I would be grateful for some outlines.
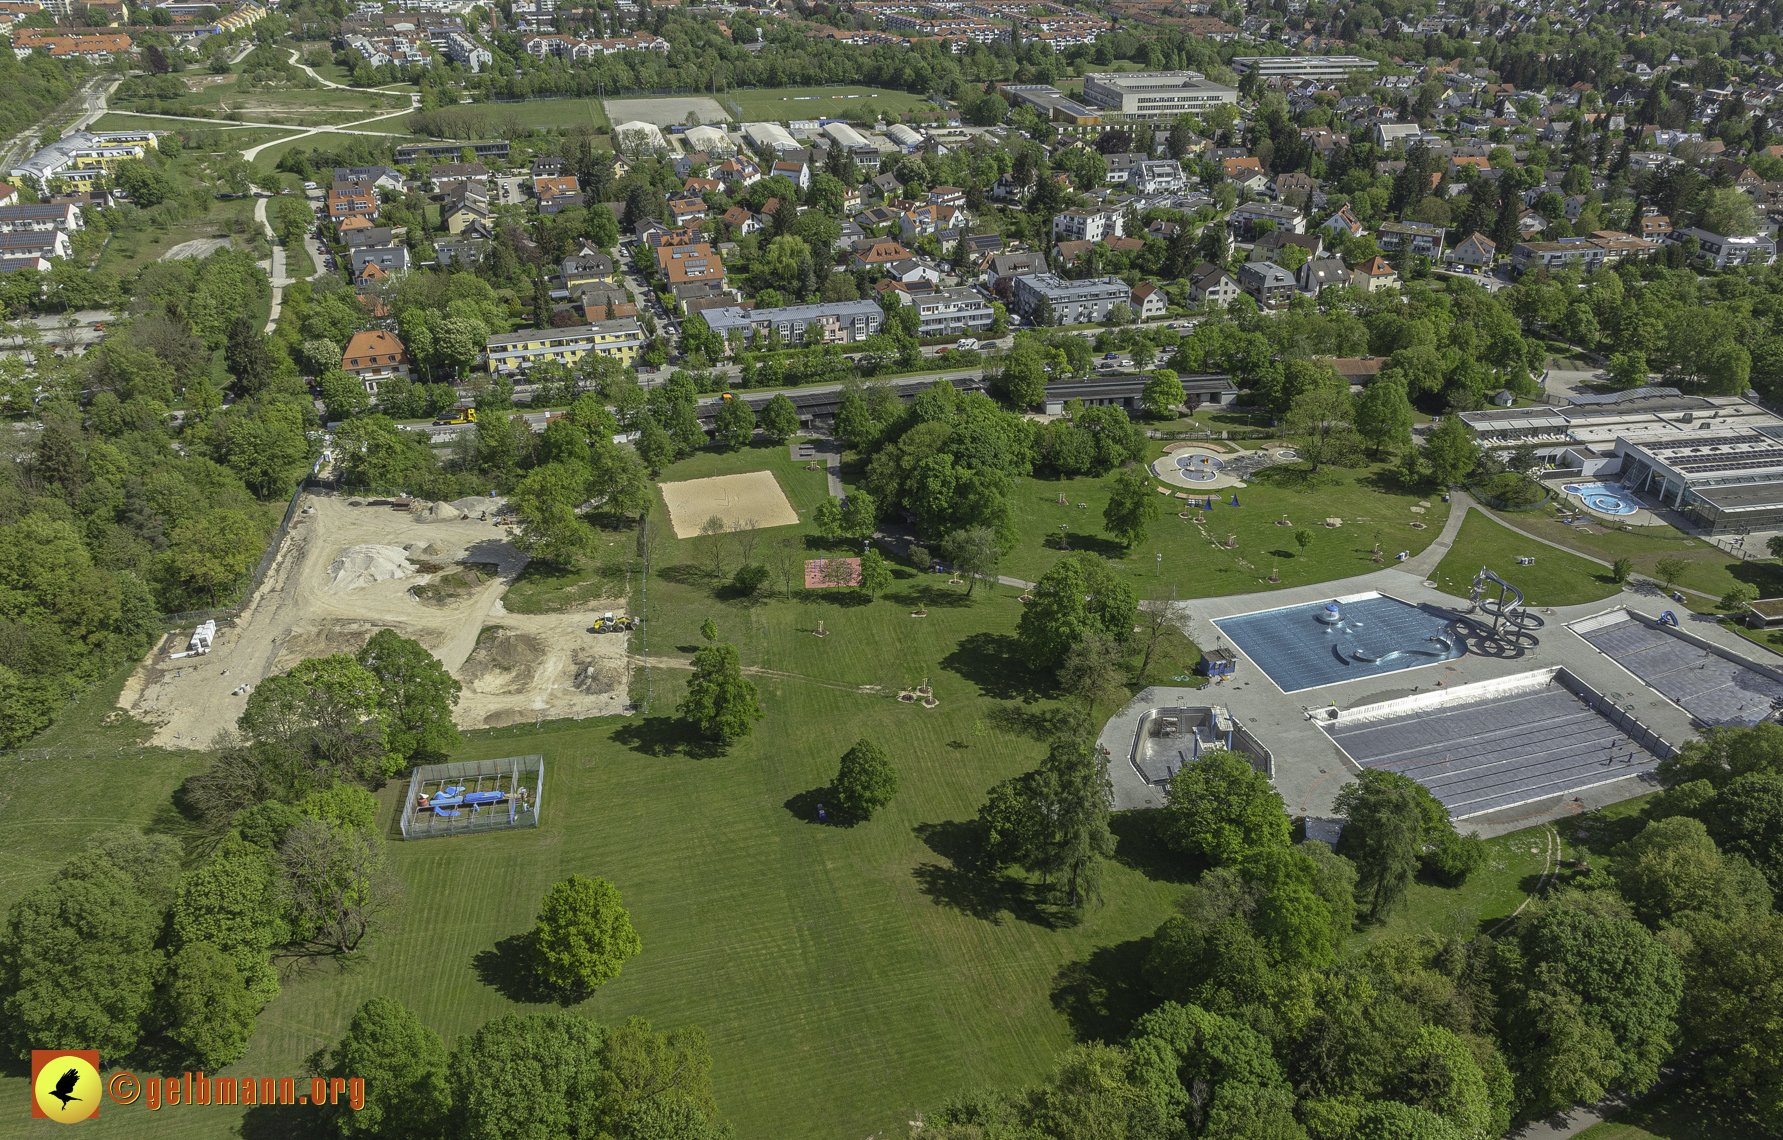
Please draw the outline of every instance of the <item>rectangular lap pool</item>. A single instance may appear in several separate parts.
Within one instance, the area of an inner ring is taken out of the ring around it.
[[[1284,692],[1291,692],[1453,660],[1464,653],[1462,646],[1445,630],[1452,618],[1434,609],[1421,608],[1375,592],[1215,620],[1214,624]]]

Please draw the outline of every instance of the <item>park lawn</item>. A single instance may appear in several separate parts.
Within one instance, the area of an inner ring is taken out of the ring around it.
[[[481,104],[478,108],[488,113],[494,122],[505,125],[512,123],[525,128],[572,127],[581,126],[606,131],[610,129],[610,119],[599,98],[542,98],[495,104]]]
[[[1002,561],[1002,574],[1033,582],[1065,555],[1056,549],[1061,524],[1068,525],[1071,548],[1100,552],[1138,580],[1133,584],[1144,596],[1155,590],[1185,598],[1253,592],[1343,578],[1375,571],[1371,553],[1377,536],[1390,566],[1397,551],[1421,552],[1441,531],[1449,511],[1439,492],[1402,491],[1389,465],[1324,469],[1315,480],[1306,464],[1289,464],[1263,470],[1243,488],[1226,487],[1213,492],[1221,505],[1183,520],[1185,501],[1158,496],[1164,514],[1150,526],[1148,538],[1128,553],[1106,533],[1102,516],[1113,476],[1064,479],[1026,478],[1016,480],[1012,505],[1021,545]],[[1312,543],[1302,552],[1292,537],[1301,528],[1312,532]],[[1147,462],[1162,454],[1162,442],[1152,443]],[[1343,527],[1326,529],[1326,517],[1343,518]],[[1238,535],[1237,549],[1224,549],[1228,534]],[[1273,568],[1282,581],[1273,587],[1266,579]],[[1422,515],[1409,508],[1429,502]],[[1285,514],[1293,526],[1276,525]],[[1424,522],[1425,530],[1412,529],[1413,521]],[[1205,535],[1194,519],[1205,519]],[[1069,505],[1056,505],[1061,492]],[[1240,507],[1228,506],[1236,494]]]
[[[1452,547],[1434,573],[1439,589],[1453,596],[1466,597],[1475,576],[1483,565],[1522,591],[1529,606],[1562,606],[1580,604],[1614,596],[1622,588],[1611,580],[1608,568],[1527,539],[1504,527],[1484,512],[1471,512],[1463,522]],[[1534,556],[1534,565],[1526,566],[1516,563],[1517,556]]]
[[[1775,654],[1783,654],[1783,631],[1774,629],[1768,630],[1757,630],[1749,628],[1740,620],[1725,622],[1724,628],[1730,630],[1754,645]]]
[[[1592,533],[1586,534],[1557,520],[1557,506],[1553,502],[1535,511],[1506,516],[1517,528],[1610,563],[1621,557],[1632,558],[1637,573],[1656,578],[1658,559],[1669,556],[1684,560],[1689,567],[1675,585],[1720,597],[1742,582],[1759,588],[1761,598],[1783,595],[1783,564],[1774,559],[1740,560],[1711,543],[1668,526],[1651,526],[1622,530],[1594,520],[1583,525]],[[1577,504],[1570,496],[1565,496],[1569,508]]]
[[[1447,888],[1423,873],[1408,888],[1406,903],[1377,924],[1366,927],[1349,943],[1353,950],[1383,939],[1454,933],[1467,937],[1476,932],[1487,932],[1515,913],[1537,886],[1547,865],[1546,854],[1548,840],[1545,828],[1537,826],[1485,840],[1490,853],[1488,862],[1458,887]],[[1464,835],[1470,830],[1465,820],[1456,825]]]
[[[857,86],[825,86],[802,88],[770,88],[728,92],[713,96],[719,103],[737,113],[744,122],[758,121],[779,122],[832,117],[871,122],[882,115],[889,123],[902,113],[922,110],[939,111],[938,107],[922,96],[899,90]]]

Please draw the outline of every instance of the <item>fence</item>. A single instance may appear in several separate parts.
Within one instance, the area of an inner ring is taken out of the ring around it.
[[[544,767],[542,754],[418,766],[412,774],[400,824],[404,840],[468,835],[539,825]],[[452,815],[443,815],[435,808],[422,808],[421,795],[429,794],[430,801],[446,786],[462,786],[469,792],[502,792],[503,798],[497,803],[451,806]],[[429,785],[434,785],[432,793],[425,792]]]
[[[162,615],[161,623],[168,628],[199,624],[207,620],[227,621],[239,615],[251,600],[272,567],[287,535],[303,494],[308,489],[314,473],[314,468],[298,481],[279,525],[251,576],[240,588],[239,601],[232,605],[206,610],[173,612]]]

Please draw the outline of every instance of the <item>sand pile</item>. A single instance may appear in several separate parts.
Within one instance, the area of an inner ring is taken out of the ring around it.
[[[430,502],[423,504],[418,502],[412,507],[411,516],[415,521],[424,523],[456,520],[465,517],[465,512],[450,503],[438,502]]]
[[[462,512],[467,516],[479,516],[485,513],[493,514],[499,510],[504,503],[504,499],[493,497],[483,497],[471,496],[452,501],[449,505]]]
[[[382,581],[412,576],[415,570],[407,561],[406,550],[396,546],[367,544],[349,547],[331,564],[328,571],[333,592],[340,592],[373,584]]]

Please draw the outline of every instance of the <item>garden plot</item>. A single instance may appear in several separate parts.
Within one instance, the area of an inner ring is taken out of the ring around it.
[[[202,747],[235,725],[247,698],[243,690],[306,659],[356,651],[379,629],[389,628],[424,645],[465,685],[455,719],[467,729],[544,718],[604,715],[624,706],[626,634],[592,635],[588,630],[599,611],[623,608],[623,602],[595,602],[584,612],[536,616],[505,614],[499,600],[527,559],[507,542],[507,529],[475,517],[430,522],[380,501],[317,496],[305,500],[266,580],[238,619],[221,625],[211,651],[204,656],[171,657],[185,648],[190,629],[175,632],[140,665],[120,695],[119,706],[158,725],[154,742],[165,747]],[[497,659],[486,629],[492,625],[504,626],[528,653],[521,669]]]

